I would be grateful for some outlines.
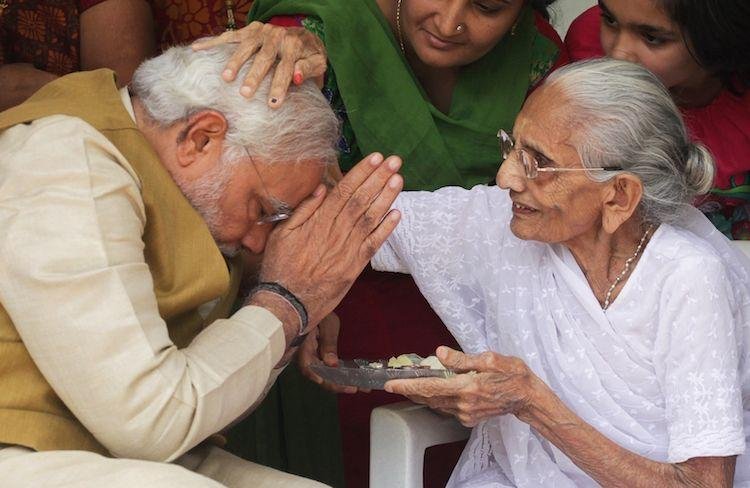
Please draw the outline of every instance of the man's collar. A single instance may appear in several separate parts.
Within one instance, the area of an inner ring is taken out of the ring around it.
[[[119,91],[120,96],[123,104],[129,114],[133,120],[133,122],[136,122],[135,114],[130,94],[127,87],[122,87]]]

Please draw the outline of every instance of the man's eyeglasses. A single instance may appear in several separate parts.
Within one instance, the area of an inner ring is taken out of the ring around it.
[[[273,213],[260,216],[256,221],[256,225],[272,224],[289,219],[293,213],[293,209],[286,203],[277,198],[270,195],[260,172],[257,167],[255,162],[246,147],[243,147],[258,177],[265,195],[266,199],[273,208]]]
[[[617,166],[605,167],[595,167],[571,168],[551,167],[546,165],[553,163],[546,158],[531,155],[525,150],[521,148],[515,148],[515,142],[511,135],[510,135],[501,128],[497,134],[500,151],[503,161],[509,159],[513,151],[517,152],[519,160],[523,167],[525,175],[528,179],[534,179],[538,177],[539,173],[548,172],[593,171],[622,171],[622,167]],[[540,165],[540,158],[544,159],[544,163]]]

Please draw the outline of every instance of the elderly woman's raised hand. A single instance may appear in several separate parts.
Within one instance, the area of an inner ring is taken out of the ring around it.
[[[402,161],[397,157],[384,158],[376,153],[367,157],[348,172],[338,184],[327,194],[322,184],[313,195],[299,205],[290,219],[276,227],[268,238],[259,279],[263,282],[276,282],[284,286],[302,302],[307,310],[310,324],[318,324],[333,310],[369,261],[397,225],[400,217],[399,211],[389,209],[403,186],[403,179],[397,173]]]
[[[238,30],[226,32],[216,37],[197,41],[191,46],[196,50],[208,49],[217,45],[235,42],[238,46],[227,65],[222,77],[228,82],[234,80],[241,67],[251,56],[256,55],[239,91],[245,98],[251,98],[268,72],[276,66],[269,94],[269,105],[273,108],[280,106],[283,102],[289,86],[293,82],[298,85],[308,79],[315,79],[320,87],[327,67],[327,57],[325,48],[321,40],[315,35],[301,27],[282,27],[255,21]]]
[[[530,405],[534,385],[536,378],[523,361],[517,358],[505,356],[492,352],[486,352],[479,355],[468,355],[441,345],[436,353],[441,362],[448,368],[463,373],[447,379],[435,378],[392,380],[386,383],[386,391],[403,395],[417,403],[424,404],[435,410],[455,416],[464,426],[472,427],[493,416],[508,414],[519,414]]]

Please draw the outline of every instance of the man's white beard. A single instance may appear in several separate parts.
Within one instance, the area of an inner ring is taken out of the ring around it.
[[[236,255],[240,250],[240,246],[224,244],[217,240],[222,218],[220,207],[220,200],[233,174],[234,163],[230,162],[221,162],[216,167],[202,175],[196,180],[188,182],[175,174],[172,175],[175,182],[192,206],[202,217],[222,254],[228,257]]]

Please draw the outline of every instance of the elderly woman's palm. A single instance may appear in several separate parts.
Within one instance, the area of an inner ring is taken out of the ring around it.
[[[479,355],[468,355],[444,346],[437,349],[437,356],[446,367],[461,373],[449,379],[433,378],[402,380],[394,380],[387,383],[386,390],[390,392],[404,395],[414,402],[424,404],[435,410],[455,416],[465,426],[472,427],[493,416],[507,414],[517,414],[527,406],[534,376],[522,360],[492,352],[486,352]]]

